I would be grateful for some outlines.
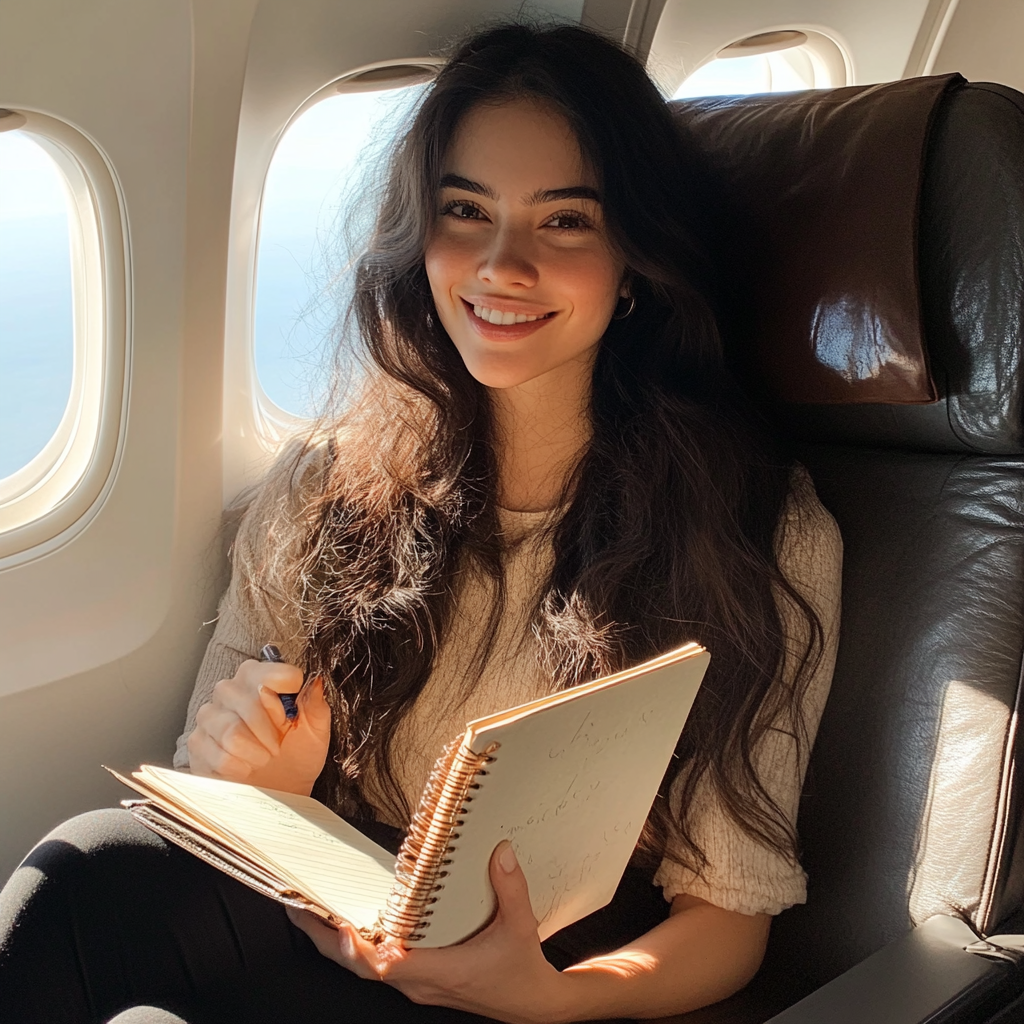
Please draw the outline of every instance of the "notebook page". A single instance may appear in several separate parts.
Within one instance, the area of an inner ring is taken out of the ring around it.
[[[359,928],[372,927],[394,884],[394,857],[317,801],[310,798],[144,765],[138,775],[145,784],[166,794],[185,807],[191,807],[225,833],[240,838],[244,845],[259,851],[261,861],[274,866],[283,881],[292,881],[297,891]]]
[[[161,782],[147,775],[145,766],[127,777],[104,765],[105,770],[123,784],[134,790],[147,801],[172,817],[185,828],[198,834],[217,845],[230,846],[232,850],[257,866],[267,870],[264,860],[260,854],[195,811],[192,807],[184,806],[177,795],[168,795]],[[126,807],[128,802],[122,801]]]
[[[450,865],[421,946],[443,946],[463,939],[483,925],[493,913],[494,899],[488,876],[489,859],[496,844],[510,838],[527,878],[542,939],[609,902],[633,851],[710,659],[703,649],[690,647],[658,661],[659,667],[640,675],[626,674],[609,686],[583,687],[575,698],[545,703],[532,713],[512,713],[504,723],[498,715],[470,724],[471,746],[478,753],[497,741],[500,745],[458,827]]]

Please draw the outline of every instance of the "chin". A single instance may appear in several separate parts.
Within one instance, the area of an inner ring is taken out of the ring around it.
[[[516,365],[500,361],[484,360],[465,360],[466,366],[472,377],[485,387],[500,390],[508,389],[521,385],[542,375],[547,368],[543,367]]]
[[[525,384],[539,375],[512,375],[505,373],[475,373],[471,371],[471,375],[482,385],[488,388],[496,390],[507,390]]]

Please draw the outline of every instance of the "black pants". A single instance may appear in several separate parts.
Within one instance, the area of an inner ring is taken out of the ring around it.
[[[486,1018],[446,1008],[418,1006],[387,985],[361,979],[319,954],[304,934],[291,925],[281,907],[154,835],[121,810],[101,810],[70,820],[46,837],[27,857],[0,894],[0,1022],[8,1024],[72,1024],[114,1021],[120,1024],[235,1022],[256,1024],[481,1024]],[[558,968],[616,947],[663,921],[668,909],[659,892],[639,873],[629,868],[611,905],[555,935],[544,946],[546,956]],[[398,834],[379,831],[372,836],[383,845],[394,845]]]

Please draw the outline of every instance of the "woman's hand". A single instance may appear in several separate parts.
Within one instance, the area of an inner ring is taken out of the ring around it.
[[[381,980],[402,992],[415,1003],[445,1006],[485,1015],[510,1024],[551,1024],[559,1019],[570,1019],[559,1011],[566,998],[564,977],[543,958],[525,877],[508,841],[497,846],[490,863],[490,878],[499,903],[495,918],[483,931],[461,944],[439,949],[402,949],[396,942],[375,946],[348,926],[333,930],[312,915],[289,909],[289,919],[309,936],[321,953],[364,978]]]
[[[323,694],[322,681],[318,678],[310,682],[298,700],[299,715],[292,722],[287,719],[278,694],[298,692],[304,681],[300,669],[286,663],[263,663],[248,659],[241,665],[233,678],[219,681],[214,688],[211,701],[201,706],[196,716],[196,726],[187,741],[191,770],[196,774],[222,778],[308,796],[326,760],[331,728],[331,714]]]
[[[335,931],[311,915],[288,909],[289,918],[310,937],[321,953],[364,978],[380,980],[400,990],[414,1002],[438,1005],[474,1012],[511,1024],[538,1024],[625,1017],[662,1017],[685,1012],[724,999],[744,986],[755,975],[764,953],[770,922],[768,916],[730,912],[685,893],[675,897],[669,918],[626,946],[557,972],[543,957],[524,876],[507,842],[498,845],[490,863],[490,878],[498,899],[497,915],[487,928],[462,944],[441,949],[402,949],[397,943],[374,946],[348,926]]]

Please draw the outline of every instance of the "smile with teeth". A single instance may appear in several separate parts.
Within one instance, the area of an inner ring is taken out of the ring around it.
[[[535,321],[548,318],[554,314],[550,313],[536,315],[518,314],[511,312],[504,312],[479,305],[474,305],[472,309],[475,316],[494,325],[509,325]]]

